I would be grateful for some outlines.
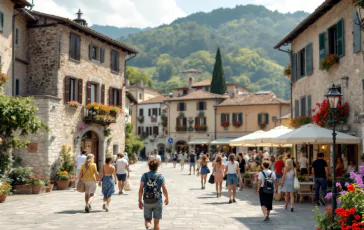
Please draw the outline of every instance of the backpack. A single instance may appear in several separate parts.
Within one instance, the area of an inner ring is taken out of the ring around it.
[[[267,177],[263,171],[262,172],[265,178],[265,181],[263,187],[263,192],[267,194],[274,194],[274,181],[272,177],[273,172]]]
[[[144,175],[145,177],[147,182],[144,187],[144,193],[143,197],[144,203],[149,204],[153,204],[157,202],[161,197],[161,193],[159,192],[158,191],[158,186],[157,181],[161,174],[158,174],[155,179],[150,179],[147,174],[146,172]]]

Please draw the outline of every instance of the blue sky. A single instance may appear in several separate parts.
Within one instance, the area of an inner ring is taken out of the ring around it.
[[[34,0],[35,5],[34,10],[57,15],[73,19],[77,16],[75,14],[80,8],[84,13],[84,18],[88,20],[89,24],[93,24],[108,25],[120,27],[137,27],[141,28],[158,26],[162,24],[167,24],[179,17],[184,17],[192,13],[201,11],[208,12],[214,9],[222,7],[234,7],[238,4],[254,4],[263,5],[272,10],[277,10],[284,13],[289,12],[294,12],[300,10],[311,12],[324,1],[322,0]]]

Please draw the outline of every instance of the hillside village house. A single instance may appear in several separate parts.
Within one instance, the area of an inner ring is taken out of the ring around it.
[[[313,115],[312,109],[316,108],[316,103],[320,103],[324,100],[329,88],[334,84],[339,87],[339,91],[343,94],[343,103],[349,102],[349,116],[346,122],[338,125],[339,130],[359,137],[363,138],[364,98],[364,82],[363,47],[362,32],[359,24],[362,24],[357,10],[360,9],[362,17],[364,11],[358,6],[354,6],[352,0],[326,0],[310,15],[276,45],[275,49],[288,50],[284,46],[290,44],[292,50],[290,53],[292,70],[291,68],[293,117],[304,115],[309,116]],[[357,165],[361,164],[360,156],[363,150],[356,145],[338,145],[337,148],[338,157],[342,155],[348,160],[354,160]],[[332,152],[332,146],[320,145],[311,145],[310,148],[314,153],[310,160],[316,159],[316,155],[318,151],[325,151],[325,160],[330,160],[330,149]],[[331,58],[330,54],[338,56],[339,62],[327,70],[320,70],[320,61],[328,57]]]
[[[71,146],[75,154],[79,154],[81,149],[87,149],[89,153],[93,153],[99,168],[103,164],[106,153],[116,154],[124,151],[125,139],[125,99],[124,72],[127,59],[127,55],[136,55],[136,50],[95,31],[87,27],[86,21],[81,18],[80,10],[77,17],[74,21],[53,15],[27,10],[22,18],[17,19],[18,23],[25,23],[16,27],[15,34],[15,63],[10,60],[9,50],[12,42],[7,42],[8,49],[4,49],[2,41],[1,43],[0,55],[5,64],[2,71],[15,79],[13,91],[11,85],[11,79],[4,88],[7,95],[34,96],[34,102],[39,108],[38,116],[50,127],[51,132],[41,132],[31,136],[28,148],[17,151],[13,154],[21,157],[24,163],[40,170],[45,173],[51,173],[63,145]],[[10,25],[14,3],[20,4],[27,1],[2,1],[0,13],[5,13],[3,30],[0,34],[1,41],[12,35]],[[69,105],[76,102],[80,103],[81,107],[75,108]],[[15,64],[16,73],[12,75],[11,70],[11,64]],[[101,105],[107,108],[100,110]]]

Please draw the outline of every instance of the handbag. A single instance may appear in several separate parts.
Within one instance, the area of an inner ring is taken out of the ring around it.
[[[131,191],[132,189],[132,184],[129,178],[126,180],[126,182],[124,186],[124,190],[127,191]]]
[[[77,187],[76,189],[77,191],[82,193],[85,192],[85,185],[82,179],[87,171],[89,167],[85,170],[85,171],[82,176],[77,183]]]
[[[299,190],[300,188],[300,184],[298,179],[296,175],[296,171],[295,169],[294,182],[294,188],[295,190]]]
[[[210,172],[210,169],[207,167],[206,166],[207,170],[207,174],[211,173]]]
[[[215,182],[214,178],[214,174],[211,174],[208,181],[210,184],[214,184]]]

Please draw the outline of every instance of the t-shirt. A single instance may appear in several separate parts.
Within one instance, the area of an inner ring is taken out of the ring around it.
[[[178,156],[178,160],[181,160],[183,158],[183,154],[180,153]]]
[[[222,158],[222,162],[225,164],[227,161],[227,157],[226,156]]]
[[[234,162],[233,164],[231,161],[229,161],[226,163],[226,167],[228,168],[227,174],[236,174],[237,170],[238,167],[239,169],[239,162],[235,161]]]
[[[117,171],[116,169],[116,174],[126,174],[127,172],[126,167],[129,165],[127,160],[123,158],[119,159],[116,161]]]
[[[348,168],[347,173],[354,172],[355,172],[355,166],[353,166],[349,165]]]
[[[92,163],[87,170],[86,172],[86,168],[85,164],[82,165],[81,170],[81,171],[83,174],[82,180],[87,181],[95,181],[97,180],[96,175],[97,171],[97,167],[95,163]]]
[[[81,169],[82,166],[86,159],[86,155],[82,154],[80,156],[79,154],[76,158],[77,168],[78,170]]]
[[[173,159],[177,159],[177,153],[173,153]]]
[[[240,172],[243,173],[245,172],[245,166],[246,162],[243,158],[240,163],[239,161],[239,164]]]
[[[299,159],[300,169],[306,168],[305,169],[309,168],[308,167],[308,164],[309,162],[307,158],[306,157],[302,157]]]
[[[326,174],[325,167],[328,167],[327,162],[325,160],[321,159],[318,159],[313,162],[312,166],[314,169],[314,177],[317,178],[326,178]]]
[[[264,152],[266,153],[263,153],[263,159],[268,159],[269,161],[270,157],[270,154],[268,152]]]
[[[276,180],[276,174],[270,170],[264,170],[260,172],[259,172],[258,176],[258,180],[261,180],[262,182],[261,187],[264,187],[265,180],[265,176],[264,176],[262,172],[265,172],[263,173],[267,176],[266,177],[269,177],[270,174],[272,174],[271,176],[273,180]]]
[[[196,154],[190,154],[189,158],[190,156],[190,163],[195,163],[195,160]]]
[[[165,179],[163,175],[160,175],[157,181],[156,180],[157,185],[158,189],[157,187],[157,192],[161,194],[162,194],[161,189],[162,185],[166,184],[165,183]],[[155,179],[159,173],[155,171],[149,171],[147,174],[149,179]],[[148,182],[146,176],[145,178],[145,174],[143,174],[141,178],[141,181],[139,181],[144,183],[144,187],[145,187],[147,182]],[[162,199],[162,196],[159,196],[160,199],[158,200]]]
[[[246,163],[247,162],[249,161],[249,157],[246,155],[243,156],[243,157]]]
[[[149,159],[154,159],[154,158],[160,161],[161,161],[161,157],[158,155],[153,155],[149,157],[151,158]]]
[[[284,163],[282,160],[279,160],[274,163],[274,167],[276,171],[276,174],[283,174],[283,168],[285,164]]]

